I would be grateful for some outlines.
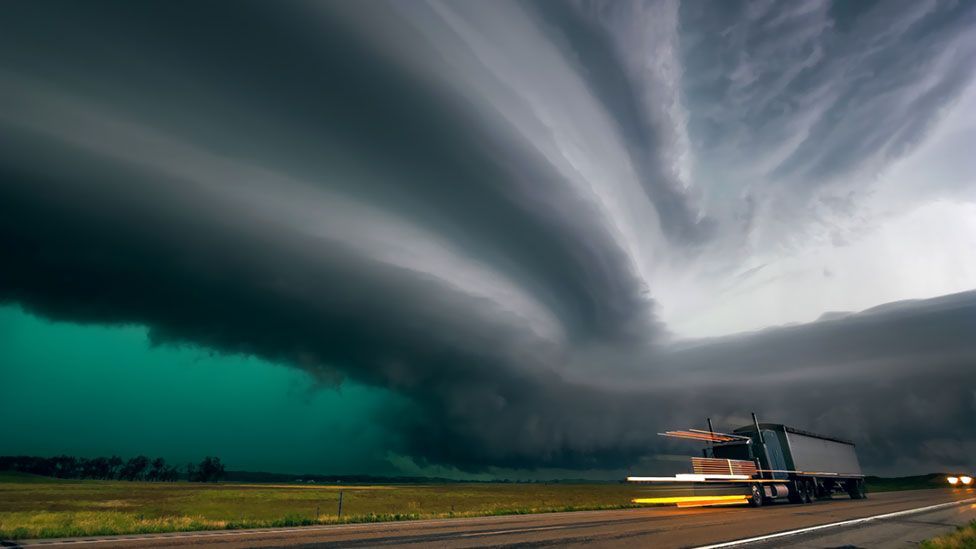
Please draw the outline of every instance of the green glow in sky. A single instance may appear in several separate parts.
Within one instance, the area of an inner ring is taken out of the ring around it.
[[[345,382],[338,388],[321,386],[305,372],[248,357],[218,355],[196,347],[152,346],[144,326],[97,326],[45,321],[12,306],[0,307],[0,385],[4,411],[0,425],[0,455],[119,455],[123,457],[145,454],[181,463],[211,455],[220,456],[230,469],[288,472],[347,473],[389,473],[393,468],[387,460],[389,439],[372,418],[380,407],[395,397],[381,390]]]

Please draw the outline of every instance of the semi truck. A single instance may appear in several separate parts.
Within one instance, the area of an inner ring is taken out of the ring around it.
[[[852,442],[841,438],[818,434],[781,424],[760,423],[753,412],[752,424],[737,428],[730,433],[714,432],[709,418],[707,430],[690,429],[658,433],[664,436],[695,441],[704,444],[701,457],[690,457],[690,472],[667,477],[627,477],[628,481],[647,485],[650,497],[633,499],[635,503],[672,503],[691,505],[709,505],[743,503],[756,507],[778,500],[786,500],[792,503],[810,503],[816,499],[830,499],[835,493],[845,493],[852,499],[865,499],[867,495],[863,474]]]

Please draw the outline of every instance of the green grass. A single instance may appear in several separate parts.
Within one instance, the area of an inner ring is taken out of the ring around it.
[[[640,487],[624,484],[497,484],[463,483],[419,485],[297,485],[162,483],[46,479],[15,474],[0,474],[0,539],[18,539],[239,528],[269,527],[511,514],[634,507],[629,501],[639,493]],[[343,517],[337,517],[339,490],[343,491]]]
[[[869,492],[899,491],[904,490],[926,489],[937,488],[947,488],[946,475],[941,473],[932,473],[932,474],[902,477],[882,478],[870,476],[866,478],[867,487]]]
[[[972,521],[969,525],[960,527],[955,532],[924,541],[920,545],[920,549],[976,549],[976,521]]]

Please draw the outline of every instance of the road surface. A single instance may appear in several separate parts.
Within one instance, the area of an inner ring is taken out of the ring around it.
[[[849,545],[876,547],[905,547],[905,541],[916,541],[953,530],[955,526],[976,519],[976,491],[944,489],[878,493],[859,501],[838,498],[806,505],[776,504],[757,509],[745,507],[677,508],[657,508],[494,517],[256,530],[225,531],[48,540],[28,540],[19,542],[22,546],[82,547],[178,547],[203,544],[224,548],[251,547],[357,547],[402,546],[422,547],[549,546],[646,547],[669,548],[709,546],[846,521],[847,525],[822,528],[811,532],[755,540],[737,547],[835,547]],[[892,514],[896,516],[852,523],[858,519]],[[938,506],[924,512],[899,514],[903,511]]]

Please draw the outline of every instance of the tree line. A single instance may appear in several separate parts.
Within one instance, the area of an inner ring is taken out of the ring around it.
[[[197,464],[189,463],[183,469],[169,464],[162,458],[153,459],[141,455],[125,460],[117,456],[89,458],[62,455],[48,458],[33,456],[0,456],[0,470],[14,471],[58,478],[166,482],[171,482],[183,479],[196,482],[215,482],[225,477],[225,468],[218,457],[207,457]]]

